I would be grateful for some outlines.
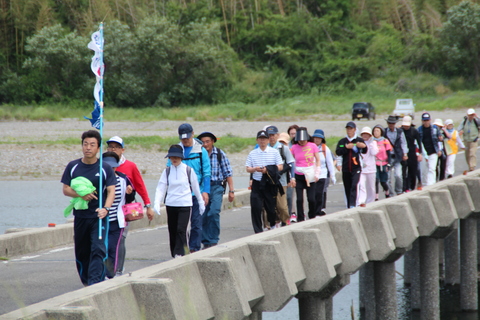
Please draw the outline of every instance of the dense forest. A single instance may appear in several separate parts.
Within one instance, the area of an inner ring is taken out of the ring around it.
[[[480,78],[480,5],[472,1],[440,0],[0,0],[0,104],[22,104],[73,103],[91,99],[94,80],[90,70],[91,51],[87,47],[91,33],[97,30],[100,22],[105,24],[105,103],[121,107],[172,106],[207,104],[233,101],[250,102],[288,97],[303,94],[355,90],[359,84],[371,81],[389,86],[400,92],[425,92],[444,90],[477,89]]]

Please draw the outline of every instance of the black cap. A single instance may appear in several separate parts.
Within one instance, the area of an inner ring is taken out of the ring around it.
[[[356,129],[356,125],[355,122],[351,121],[350,121],[346,124],[345,128],[350,127]]]
[[[426,112],[422,114],[422,121],[431,120],[431,117],[429,113]]]
[[[264,130],[262,130],[258,132],[257,135],[257,139],[260,138],[269,138],[269,137],[266,131]]]
[[[204,137],[210,137],[213,141],[214,143],[217,142],[217,138],[216,137],[213,133],[209,132],[202,132],[201,134],[197,136],[197,139],[201,139],[200,140]]]

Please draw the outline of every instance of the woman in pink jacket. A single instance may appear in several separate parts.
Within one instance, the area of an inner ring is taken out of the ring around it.
[[[370,127],[364,127],[361,132],[361,136],[364,140],[366,144],[368,149],[367,153],[363,155],[362,160],[362,170],[358,186],[357,205],[363,207],[368,203],[375,201],[375,197],[376,193],[375,189],[376,171],[376,156],[378,152],[378,148],[377,143],[372,137],[372,131]]]

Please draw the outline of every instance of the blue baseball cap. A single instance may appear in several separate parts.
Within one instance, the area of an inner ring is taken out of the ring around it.
[[[186,123],[183,124],[178,127],[179,138],[182,139],[187,139],[191,137],[193,133],[193,128],[190,124]]]

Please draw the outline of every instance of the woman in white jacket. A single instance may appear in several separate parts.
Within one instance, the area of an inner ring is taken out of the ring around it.
[[[326,192],[329,184],[330,178],[333,184],[337,183],[336,182],[335,174],[335,170],[332,152],[326,144],[326,142],[323,130],[317,128],[312,136],[313,137],[313,141],[317,146],[319,150],[320,166],[320,176],[318,181],[316,185],[315,197],[317,202],[316,207],[316,216],[321,216],[326,214],[325,210],[326,206]]]
[[[197,198],[199,203],[200,212],[201,216],[205,210],[205,204],[201,195],[198,180],[195,171],[182,162],[183,157],[183,150],[181,146],[177,145],[172,145],[169,150],[167,156],[170,160],[172,165],[163,171],[157,186],[154,205],[155,210],[160,214],[161,203],[164,202],[166,206],[170,244],[171,255],[175,258],[189,253],[188,238],[189,233],[187,230],[189,224],[192,206],[192,190]]]
[[[359,181],[358,185],[357,206],[361,206],[364,207],[368,203],[375,201],[376,193],[375,183],[377,170],[376,165],[376,156],[378,152],[378,148],[377,143],[372,137],[372,131],[370,127],[364,127],[361,132],[361,136],[364,140],[367,145],[368,149],[367,153],[363,155],[362,164],[362,170]]]

